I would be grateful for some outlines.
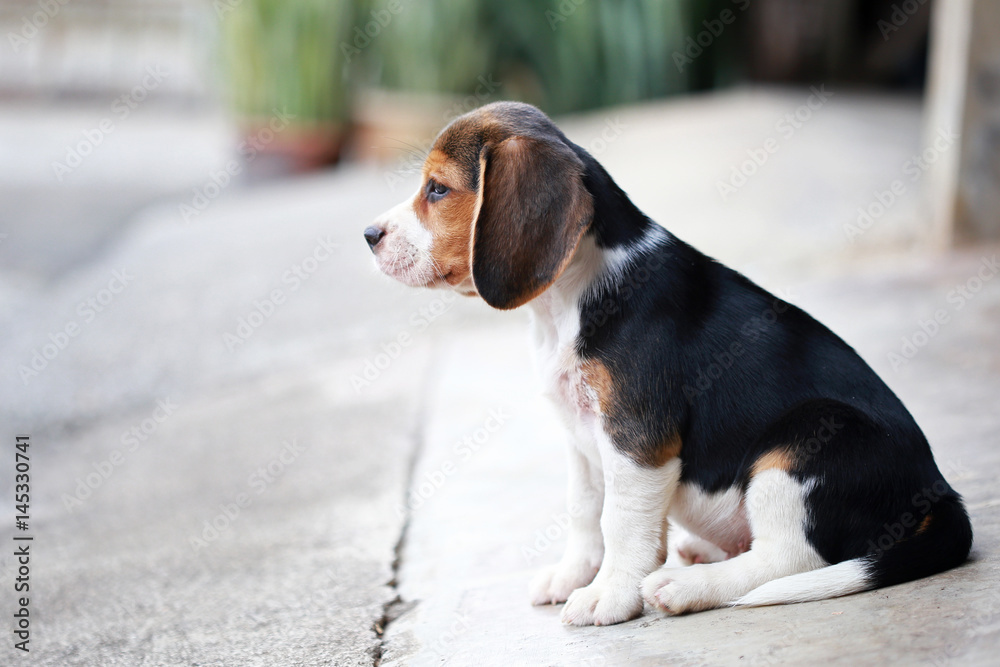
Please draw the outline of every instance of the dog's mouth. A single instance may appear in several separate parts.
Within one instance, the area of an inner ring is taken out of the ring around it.
[[[423,257],[417,249],[412,247],[404,247],[377,253],[375,259],[378,269],[387,276],[409,287],[424,288],[438,288],[451,287],[455,281],[455,277],[452,272],[444,273],[439,272],[432,262]]]
[[[465,296],[474,296],[478,294],[468,271],[458,267],[440,267],[415,246],[404,242],[398,242],[379,246],[375,254],[375,262],[378,269],[385,275],[409,287],[437,289],[452,289]]]
[[[410,253],[395,252],[391,253],[384,252],[376,255],[376,265],[382,273],[406,285],[414,287],[424,286],[426,280],[420,275],[424,272],[419,270],[416,258]]]

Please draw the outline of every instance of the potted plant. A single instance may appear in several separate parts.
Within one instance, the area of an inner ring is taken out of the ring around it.
[[[301,171],[333,163],[338,159],[349,119],[350,100],[344,75],[345,57],[341,45],[348,41],[355,14],[352,0],[231,0],[216,5],[220,18],[227,93],[231,106],[239,117],[245,140],[239,148],[245,160],[269,163],[253,165],[253,171]]]

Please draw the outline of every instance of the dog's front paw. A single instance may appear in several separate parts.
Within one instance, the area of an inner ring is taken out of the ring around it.
[[[694,565],[683,568],[662,568],[647,576],[642,583],[642,597],[653,607],[672,615],[705,610],[721,606],[724,602],[718,598],[716,587],[714,587],[705,565]]]
[[[592,559],[578,558],[566,559],[555,565],[549,566],[540,571],[534,578],[529,587],[529,595],[533,605],[557,604],[566,601],[573,591],[591,583],[597,573],[600,563],[599,559],[594,563]]]
[[[581,626],[588,625],[610,625],[630,620],[640,615],[644,607],[637,580],[629,578],[603,577],[599,576],[588,586],[576,590],[570,595],[562,612],[561,619],[564,623]]]

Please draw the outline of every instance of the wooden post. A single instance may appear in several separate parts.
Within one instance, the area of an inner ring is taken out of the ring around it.
[[[927,166],[929,236],[935,246],[948,247],[964,242],[1000,240],[1000,3],[995,0],[938,0],[933,9],[930,42],[930,79],[928,84],[924,136],[924,151],[935,160]],[[945,137],[954,137],[950,145]]]

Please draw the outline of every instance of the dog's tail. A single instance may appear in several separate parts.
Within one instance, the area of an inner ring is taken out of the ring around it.
[[[734,606],[760,606],[813,601],[846,595],[871,589],[876,587],[870,573],[870,561],[866,558],[857,558],[814,570],[784,577],[765,583],[733,602]]]
[[[958,495],[953,493],[933,505],[916,532],[884,549],[880,549],[859,558],[848,560],[815,570],[788,576],[765,583],[732,603],[738,606],[760,606],[821,600],[902,583],[928,576],[960,565],[968,556],[972,542],[972,531],[968,516]]]

